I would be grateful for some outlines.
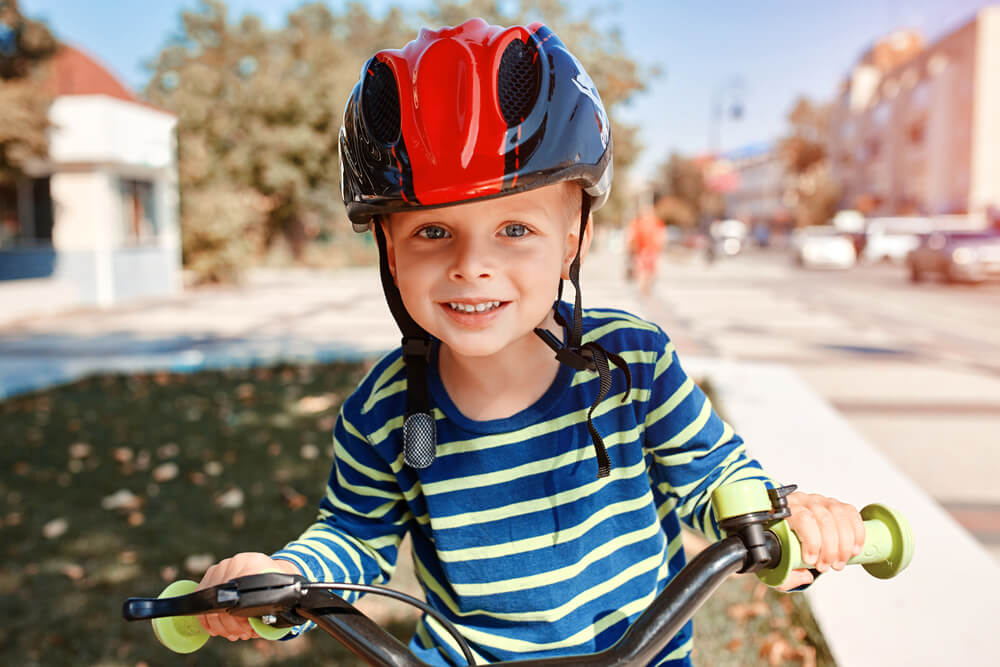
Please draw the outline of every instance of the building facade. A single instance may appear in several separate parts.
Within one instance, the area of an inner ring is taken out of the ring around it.
[[[726,216],[750,223],[760,222],[768,224],[783,220],[789,216],[785,200],[785,194],[788,183],[785,161],[773,142],[763,142],[726,153],[723,158],[735,176],[734,182],[724,195]]]
[[[912,214],[939,214],[979,212],[1000,204],[1000,5],[984,8],[968,22],[928,46],[916,35],[903,31],[892,34],[869,50],[852,69],[832,106],[828,150],[833,177],[844,186],[842,204],[875,215]]]
[[[164,295],[178,291],[182,284],[178,209],[175,116],[139,100],[92,58],[72,47],[63,46],[51,60],[48,82],[54,100],[49,109],[49,158],[27,166],[28,177],[0,190],[0,280],[50,279],[74,290],[79,305],[109,305],[134,298]]]

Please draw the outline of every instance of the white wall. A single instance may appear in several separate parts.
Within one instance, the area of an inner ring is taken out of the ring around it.
[[[114,236],[114,225],[120,226],[121,213],[116,184],[106,171],[57,171],[51,175],[51,191],[54,213],[53,246],[58,251],[92,250],[101,243],[109,244]]]
[[[54,126],[50,133],[50,161],[57,163],[117,163],[156,168],[171,168],[176,162],[176,152],[174,146],[174,133],[176,118],[171,114],[142,105],[99,95],[62,96],[55,100],[50,108],[49,117]]]
[[[973,115],[973,135],[971,163],[970,210],[981,210],[989,205],[1000,206],[1000,5],[983,9],[979,15],[976,39],[976,66],[975,95]]]

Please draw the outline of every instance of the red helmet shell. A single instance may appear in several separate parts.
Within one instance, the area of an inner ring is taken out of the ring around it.
[[[611,176],[611,142],[608,118],[593,83],[577,60],[543,24],[500,28],[477,18],[454,27],[420,31],[418,38],[399,50],[380,51],[367,63],[347,105],[340,143],[343,193],[351,220],[364,226],[372,215],[402,210],[434,207],[497,196],[565,180],[578,180],[601,203],[606,198]]]

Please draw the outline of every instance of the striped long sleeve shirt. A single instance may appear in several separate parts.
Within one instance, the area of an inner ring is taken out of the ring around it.
[[[594,448],[585,421],[600,384],[597,373],[561,366],[554,383],[535,404],[508,418],[477,422],[462,415],[447,394],[432,357],[428,372],[438,436],[437,460],[420,471],[403,464],[401,431],[405,411],[406,373],[399,349],[388,354],[377,363],[344,404],[335,427],[333,467],[316,523],[274,556],[292,561],[312,580],[384,584],[395,569],[400,542],[407,531],[412,535],[414,568],[429,602],[459,628],[481,663],[595,652],[611,646],[685,563],[681,537],[681,521],[714,540],[720,538],[709,496],[720,484],[750,477],[767,480],[757,463],[745,454],[743,442],[713,409],[705,394],[683,371],[669,337],[657,326],[620,310],[585,310],[583,341],[596,340],[628,361],[634,383],[627,395],[623,374],[614,371],[611,392],[592,415],[613,463],[609,477],[597,479]],[[466,664],[453,640],[433,618],[422,617],[409,647],[420,658],[433,665]],[[652,665],[688,665],[693,632],[688,622]]]

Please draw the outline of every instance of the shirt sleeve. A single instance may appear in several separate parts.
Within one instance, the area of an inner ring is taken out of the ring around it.
[[[711,500],[712,492],[723,484],[750,478],[763,480],[770,489],[776,485],[763,471],[757,461],[747,456],[744,442],[716,412],[706,394],[682,369],[672,342],[664,335],[665,345],[655,365],[647,414],[645,418],[645,447],[651,459],[650,476],[655,487],[684,523],[714,541],[721,537]]]
[[[350,422],[342,409],[334,430],[334,460],[325,495],[320,504],[317,520],[296,539],[274,554],[273,558],[291,561],[312,581],[347,583],[384,583],[390,578],[395,568],[400,544],[412,516],[405,498],[389,462],[383,459],[362,432]],[[359,596],[354,593],[344,593],[343,597],[350,602]]]

